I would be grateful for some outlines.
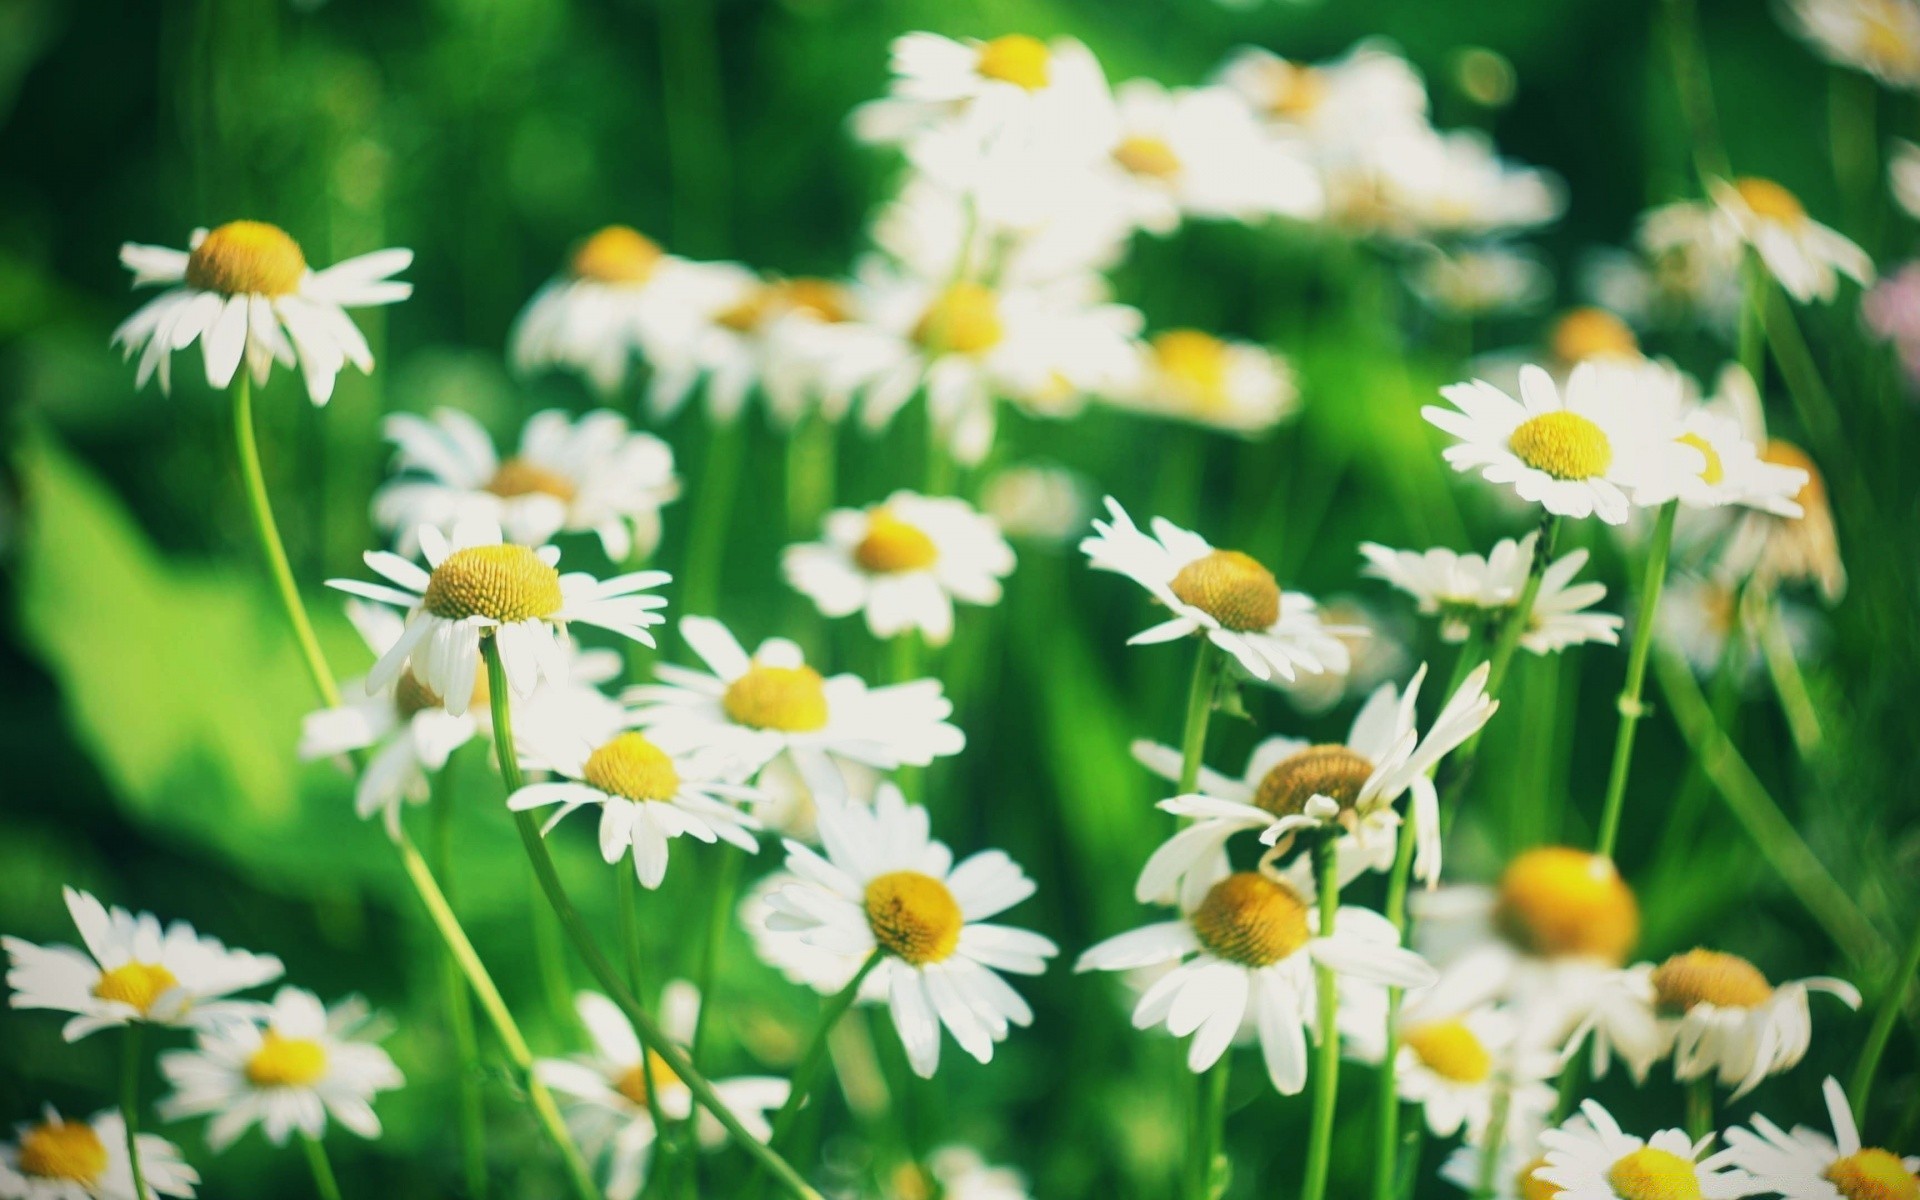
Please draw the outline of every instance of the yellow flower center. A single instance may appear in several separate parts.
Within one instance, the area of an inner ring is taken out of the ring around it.
[[[1592,420],[1568,410],[1556,410],[1530,418],[1515,429],[1509,437],[1509,448],[1528,465],[1561,480],[1585,479],[1603,475],[1611,464],[1612,450],[1605,432]]]
[[[521,458],[509,458],[500,464],[492,478],[485,485],[484,490],[496,496],[511,498],[537,494],[551,496],[566,502],[572,501],[577,493],[574,483],[565,476]]]
[[[1608,1172],[1607,1181],[1620,1200],[1702,1200],[1703,1196],[1695,1163],[1670,1152],[1647,1146],[1616,1161]]]
[[[1701,452],[1706,464],[1700,474],[1700,478],[1709,486],[1718,486],[1724,480],[1724,465],[1720,455],[1707,439],[1697,433],[1688,432],[1676,440]]]
[[[587,784],[603,792],[637,802],[670,800],[679,792],[680,776],[670,756],[638,732],[623,732],[593,751],[582,768],[582,777]]]
[[[1168,587],[1178,599],[1212,617],[1227,629],[1245,632],[1268,629],[1279,619],[1281,591],[1273,574],[1250,556],[1235,550],[1215,550],[1182,566]]]
[[[1864,58],[1892,72],[1910,69],[1916,58],[1920,58],[1920,48],[1906,32],[1903,24],[1896,19],[1897,8],[1890,4],[1880,4],[1864,15],[1865,28],[1861,46]]]
[[[1461,1084],[1478,1084],[1488,1079],[1492,1072],[1493,1058],[1482,1042],[1462,1020],[1452,1019],[1420,1025],[1407,1031],[1403,1040],[1428,1069],[1445,1079]]]
[[[1609,859],[1562,846],[1532,849],[1513,860],[1501,878],[1495,913],[1496,925],[1507,938],[1525,950],[1539,955],[1593,957],[1617,965],[1625,961],[1639,934],[1639,914],[1636,899]]]
[[[1164,139],[1150,136],[1135,135],[1124,138],[1113,152],[1113,158],[1122,168],[1130,173],[1159,180],[1169,180],[1178,175],[1181,169],[1181,161],[1172,148]]]
[[[1554,358],[1563,363],[1573,364],[1596,358],[1633,358],[1639,355],[1638,339],[1624,321],[1609,311],[1595,307],[1579,307],[1566,312],[1557,322],[1551,336],[1551,347]]]
[[[1847,1200],[1920,1200],[1920,1178],[1907,1169],[1901,1158],[1883,1149],[1865,1148],[1855,1154],[1836,1160],[1823,1175]]]
[[[1010,83],[1030,92],[1046,87],[1050,79],[1050,54],[1045,44],[1036,38],[1026,35],[1015,34],[999,37],[985,43],[980,49],[975,71],[982,77]]]
[[[1816,506],[1825,507],[1826,497],[1823,478],[1810,457],[1796,445],[1782,440],[1774,439],[1767,442],[1760,452],[1761,459],[1772,464],[1800,469],[1807,473],[1807,481],[1796,494],[1795,499],[1806,511],[1812,512]]]
[[[1654,970],[1651,976],[1659,1007],[1668,1013],[1682,1014],[1702,1003],[1717,1007],[1749,1009],[1764,1003],[1774,992],[1763,973],[1747,960],[1738,956],[1704,949],[1695,949],[1669,958]]]
[[[1256,872],[1235,872],[1214,885],[1189,918],[1199,940],[1208,951],[1221,959],[1255,968],[1269,966],[1299,952],[1310,939],[1307,904],[1291,888]]]
[[[1329,90],[1324,74],[1317,69],[1283,62],[1275,64],[1275,77],[1270,109],[1273,115],[1287,119],[1300,120],[1312,114],[1326,98]]]
[[[731,720],[747,727],[788,732],[809,732],[826,726],[829,716],[822,678],[818,672],[808,666],[784,667],[756,664],[728,685],[722,700],[723,709]]]
[[[1542,1157],[1533,1160],[1520,1170],[1516,1180],[1516,1190],[1519,1200],[1555,1200],[1564,1193],[1562,1189],[1538,1177],[1535,1173],[1546,1165],[1546,1160]]]
[[[1364,756],[1341,744],[1321,744],[1308,747],[1278,762],[1265,773],[1256,789],[1254,803],[1263,810],[1277,816],[1300,815],[1313,795],[1322,795],[1336,801],[1343,811],[1352,811],[1361,789],[1374,770],[1374,764]]]
[[[912,331],[912,336],[919,345],[934,353],[981,354],[1001,342],[1004,331],[998,312],[998,301],[992,290],[978,283],[962,281],[949,286],[924,313]]]
[[[254,1086],[262,1088],[297,1088],[310,1086],[322,1079],[327,1071],[327,1053],[322,1045],[310,1039],[283,1037],[269,1029],[244,1068],[246,1077]]]
[[[454,621],[477,616],[504,623],[551,617],[564,604],[557,572],[530,548],[511,544],[473,546],[452,552],[433,571],[422,602],[428,612]]]
[[[909,870],[892,872],[875,877],[865,888],[865,911],[873,935],[880,947],[915,966],[940,962],[955,953],[964,921],[960,906],[944,883],[924,873]]]
[[[1223,340],[1198,330],[1176,329],[1158,334],[1150,341],[1156,364],[1164,376],[1189,396],[1196,408],[1209,409],[1224,407],[1229,360],[1227,344]]]
[[[124,1003],[145,1015],[160,996],[179,985],[177,977],[163,965],[130,962],[103,972],[93,989],[93,995],[99,999]]]
[[[578,279],[607,284],[637,285],[648,281],[665,254],[657,243],[628,226],[612,225],[602,229],[583,241],[575,250],[570,263],[572,275]]]
[[[1772,180],[1756,177],[1744,177],[1734,183],[1735,189],[1748,207],[1761,218],[1783,223],[1796,223],[1805,219],[1806,213],[1803,205],[1789,190]]]
[[[280,228],[265,222],[234,221],[211,230],[189,256],[184,276],[189,286],[228,295],[253,294],[276,297],[295,292],[308,267],[298,244]]]
[[[666,1089],[681,1084],[680,1078],[659,1055],[647,1050],[644,1056],[644,1062],[628,1068],[615,1083],[616,1090],[636,1106],[646,1106],[650,1092],[657,1095]]]
[[[825,323],[841,323],[851,318],[851,302],[844,288],[829,280],[814,278],[798,278],[768,283],[757,287],[742,300],[715,318],[719,324],[742,334],[755,332],[774,319],[787,314],[803,313]]]
[[[57,1120],[32,1128],[21,1137],[18,1150],[18,1167],[23,1174],[31,1178],[61,1180],[84,1184],[95,1184],[105,1174],[109,1159],[108,1150],[92,1126],[84,1122],[66,1122]]]
[[[919,528],[896,517],[886,508],[880,506],[869,513],[866,533],[853,550],[853,558],[864,571],[877,574],[896,573],[928,569],[938,560],[938,550],[931,538]]]
[[[444,708],[444,698],[420,680],[412,669],[404,671],[395,685],[394,701],[396,710],[402,718],[410,718],[423,710]],[[478,671],[469,703],[469,711],[486,710],[490,701],[486,671]]]

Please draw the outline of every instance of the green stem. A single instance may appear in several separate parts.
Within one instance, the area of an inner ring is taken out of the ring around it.
[[[1851,453],[1833,397],[1824,382],[1794,312],[1783,290],[1774,284],[1770,276],[1761,277],[1762,294],[1757,300],[1764,314],[1766,342],[1775,359],[1800,422],[1815,439],[1829,479],[1854,480]],[[1860,508],[1868,508],[1872,498],[1862,487],[1849,485],[1849,496],[1861,498]]]
[[[803,414],[788,435],[786,497],[789,536],[797,541],[818,535],[821,520],[833,502],[836,471],[837,429],[825,416],[816,411]]]
[[[341,1200],[341,1193],[330,1163],[320,1140],[310,1135],[302,1134],[300,1139],[315,1183],[317,1193],[322,1200]]]
[[[846,985],[823,1004],[821,1019],[792,1077],[789,1095],[773,1119],[770,1145],[777,1146],[785,1141],[814,1087],[826,1059],[832,1031],[857,998],[861,985],[882,960],[882,951],[875,950]]]
[[[689,534],[682,586],[686,612],[698,615],[711,614],[718,599],[732,509],[746,444],[746,420],[743,413],[727,423],[716,423],[711,426]]]
[[[1203,639],[1198,642],[1189,691],[1183,728],[1181,773],[1179,781],[1179,795],[1194,792],[1203,761],[1206,738],[1220,673],[1219,650],[1210,641]]]
[[[1880,1062],[1889,1043],[1892,1032],[1920,966],[1920,923],[1916,923],[1877,1012],[1849,1084],[1848,1094],[1856,1124],[1864,1124],[1867,1105]]]
[[[647,995],[643,969],[643,955],[637,918],[636,875],[627,863],[616,864],[616,901],[621,942],[625,949],[629,986],[635,996]],[[664,1176],[672,1166],[666,1136],[668,1124],[658,1096],[658,1089],[650,1086],[645,1089],[646,1105],[656,1133],[654,1164],[654,1173]],[[702,1009],[705,1004],[704,991],[701,995]]]
[[[1193,1148],[1193,1197],[1197,1200],[1213,1200],[1216,1194],[1214,1186],[1222,1154],[1226,1113],[1226,1095],[1230,1076],[1231,1052],[1230,1047],[1210,1070],[1201,1093],[1201,1108],[1198,1126],[1199,1135]]]
[[[1337,1021],[1338,990],[1336,976],[1327,965],[1315,963],[1319,1046],[1314,1079],[1314,1098],[1304,1179],[1301,1200],[1325,1200],[1330,1170],[1332,1135],[1337,1099],[1340,1062],[1340,1043]],[[1319,938],[1334,935],[1339,905],[1336,839],[1330,835],[1318,838],[1311,852],[1319,890]]]
[[[151,1194],[145,1185],[142,1165],[138,1147],[141,1025],[130,1021],[125,1027],[121,1104],[127,1150],[135,1200],[148,1200]]]
[[[1489,659],[1489,673],[1486,690],[1490,698],[1498,694],[1520,642],[1530,624],[1534,605],[1541,587],[1544,574],[1551,563],[1563,522],[1561,515],[1548,513],[1544,515],[1521,595],[1503,623],[1499,635]]]
[[[439,955],[442,993],[448,1030],[459,1060],[458,1097],[463,1170],[468,1200],[484,1200],[488,1190],[484,1097],[482,1093],[482,1068],[468,992],[453,954],[443,946]],[[431,777],[434,847],[437,875],[451,887],[453,857],[451,827],[453,798],[442,770]]]
[[[1823,736],[1818,709],[1810,692],[1788,636],[1780,605],[1770,597],[1760,621],[1760,642],[1768,670],[1798,752],[1803,759],[1812,757],[1819,751]]]
[[[1626,678],[1618,700],[1619,722],[1596,849],[1598,856],[1611,858],[1617,841],[1637,726],[1645,711],[1641,699],[1645,676],[1653,642],[1658,608],[1665,579],[1678,506],[1678,499],[1667,502],[1661,509],[1656,522],[1634,621],[1635,625],[1629,653]]]
[[[691,1059],[697,1065],[703,1063],[709,1012],[713,1010],[718,966],[737,896],[745,855],[737,852],[723,852],[715,879],[705,936],[695,968],[694,985],[700,999],[688,1048]],[[689,1156],[687,1165],[689,1186],[694,1186],[698,1169],[696,1156]],[[693,1115],[690,1111],[686,1124],[688,1144],[692,1145]]]
[[[1511,1093],[1509,1083],[1503,1078],[1496,1085],[1491,1111],[1486,1131],[1480,1143],[1482,1150],[1479,1175],[1471,1200],[1488,1200],[1496,1194],[1497,1179],[1502,1160],[1501,1150],[1505,1144],[1511,1112]]]
[[[1704,1075],[1690,1082],[1687,1093],[1686,1118],[1689,1136],[1697,1141],[1714,1131],[1715,1109],[1712,1075]]]

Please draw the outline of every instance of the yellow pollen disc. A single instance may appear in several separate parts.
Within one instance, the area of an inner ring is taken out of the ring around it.
[[[1892,72],[1908,69],[1920,55],[1920,49],[1895,21],[1887,6],[1881,6],[1864,16],[1865,28],[1861,46],[1865,58]]]
[[[257,1087],[266,1088],[280,1087],[295,1088],[310,1086],[323,1078],[327,1070],[327,1055],[323,1046],[311,1039],[285,1038],[270,1030],[265,1035],[261,1045],[247,1062],[245,1072],[247,1079]]]
[[[1236,872],[1215,884],[1189,918],[1199,940],[1209,952],[1224,960],[1256,968],[1274,964],[1301,950],[1310,939],[1307,904],[1285,885],[1256,872]]]
[[[1551,336],[1551,347],[1554,358],[1563,363],[1573,364],[1596,358],[1633,358],[1639,355],[1638,339],[1624,321],[1609,311],[1594,307],[1579,307],[1566,312],[1556,324]]]
[[[1160,180],[1169,180],[1178,175],[1181,169],[1181,161],[1168,143],[1160,138],[1136,135],[1123,139],[1113,152],[1113,158],[1122,168],[1132,174]]]
[[[1685,1013],[1703,1002],[1719,1008],[1753,1008],[1765,1002],[1774,992],[1763,973],[1747,960],[1738,956],[1704,949],[1695,949],[1669,958],[1652,972],[1652,979],[1659,1007],[1664,1011],[1675,1014]]]
[[[1825,507],[1826,497],[1823,477],[1809,456],[1797,446],[1783,440],[1774,439],[1767,442],[1760,452],[1760,458],[1767,463],[1800,469],[1807,473],[1807,481],[1796,494],[1794,500],[1810,513],[1816,507]]]
[[[1789,190],[1772,180],[1756,177],[1746,177],[1735,181],[1734,187],[1747,206],[1759,217],[1783,223],[1795,223],[1805,219],[1806,213],[1802,204]]]
[[[656,1095],[666,1088],[679,1084],[680,1079],[658,1054],[648,1051],[645,1055],[645,1062],[628,1068],[615,1083],[616,1090],[624,1097],[637,1106],[647,1105],[650,1091]]]
[[[1507,938],[1524,949],[1538,955],[1592,957],[1617,965],[1625,961],[1639,935],[1638,902],[1609,859],[1562,846],[1532,849],[1513,860],[1501,878],[1495,913],[1496,925]]]
[[[975,70],[980,76],[1009,83],[1031,92],[1046,87],[1050,79],[1050,54],[1045,44],[1036,38],[1026,35],[1013,34],[991,39],[980,48]]]
[[[1612,450],[1605,432],[1592,420],[1567,410],[1557,410],[1530,418],[1515,429],[1509,437],[1509,448],[1528,465],[1561,480],[1579,480],[1603,475],[1611,465]]]
[[[768,283],[756,288],[744,299],[716,317],[718,323],[739,333],[753,333],[777,317],[794,313],[803,313],[821,322],[841,324],[852,317],[852,303],[844,287],[829,280],[802,277]]]
[[[1535,1173],[1547,1164],[1543,1157],[1535,1159],[1522,1168],[1517,1177],[1515,1190],[1519,1200],[1553,1200],[1563,1194],[1562,1189],[1538,1177]]]
[[[603,792],[637,802],[670,800],[679,792],[680,776],[670,756],[639,733],[630,731],[621,734],[593,751],[583,766],[582,777],[587,784]]]
[[[1152,338],[1151,345],[1156,364],[1163,374],[1191,396],[1198,408],[1223,408],[1226,398],[1226,383],[1229,361],[1227,344],[1223,340],[1198,330],[1176,329],[1163,332]]]
[[[1674,1154],[1648,1146],[1617,1160],[1608,1172],[1607,1181],[1620,1200],[1704,1200],[1695,1164]]]
[[[719,313],[715,319],[718,324],[743,335],[754,331],[776,313],[779,303],[779,295],[775,285],[762,285],[756,287],[737,303]]]
[[[1318,69],[1281,63],[1276,65],[1277,77],[1270,111],[1276,116],[1296,120],[1303,119],[1313,113],[1325,99],[1328,91],[1324,75]]]
[[[264,222],[233,221],[212,230],[190,254],[185,271],[186,282],[193,287],[229,295],[254,294],[275,297],[295,292],[308,267],[298,244],[280,228]]]
[[[1492,1057],[1481,1041],[1463,1021],[1453,1019],[1420,1025],[1407,1031],[1402,1040],[1413,1050],[1424,1066],[1441,1077],[1461,1084],[1478,1084],[1488,1079],[1492,1071]]]
[[[178,985],[177,977],[164,965],[130,962],[104,972],[93,988],[93,995],[100,999],[128,1004],[142,1014],[146,1014],[159,997]]]
[[[896,517],[885,507],[869,511],[866,534],[853,550],[853,558],[864,571],[877,574],[896,573],[928,569],[938,560],[938,550],[931,538],[919,528]]]
[[[1901,1158],[1883,1149],[1865,1148],[1852,1155],[1836,1160],[1823,1175],[1847,1200],[1920,1200],[1920,1178],[1907,1169]]]
[[[1705,465],[1699,477],[1709,486],[1718,486],[1724,480],[1724,464],[1717,451],[1708,440],[1696,433],[1689,432],[1681,436],[1676,440],[1699,451],[1705,460]]]
[[[978,283],[962,281],[952,285],[933,302],[913,328],[912,337],[921,346],[936,353],[981,354],[1001,342],[1004,330],[998,314],[998,301],[992,290]]]
[[[875,940],[885,950],[915,966],[943,961],[955,952],[964,921],[960,906],[944,882],[917,871],[895,871],[875,877],[865,888],[865,912]]]
[[[665,254],[658,244],[630,227],[615,224],[602,229],[585,240],[575,250],[570,263],[571,273],[578,279],[608,284],[636,285],[648,281]]]
[[[826,726],[829,714],[822,678],[818,672],[808,666],[784,667],[755,664],[728,686],[722,700],[723,709],[733,722],[754,728],[791,732],[809,732]]]
[[[409,670],[404,671],[395,685],[394,701],[396,709],[402,718],[410,718],[422,711],[444,707],[444,699]],[[478,671],[476,677],[469,704],[470,711],[487,709],[490,699],[486,672]]]
[[[1170,589],[1179,600],[1208,614],[1228,629],[1242,632],[1268,629],[1279,619],[1281,592],[1274,575],[1250,556],[1234,550],[1215,550],[1184,565],[1169,584]]]
[[[510,458],[500,464],[493,477],[486,483],[484,490],[496,496],[511,498],[537,494],[551,496],[565,502],[571,502],[577,493],[574,483],[563,475],[520,458]]]
[[[18,1169],[30,1178],[61,1180],[84,1184],[96,1183],[105,1173],[109,1162],[108,1150],[91,1125],[83,1122],[53,1122],[34,1127],[22,1136],[18,1150]]]
[[[1322,795],[1336,801],[1343,811],[1351,811],[1357,801],[1360,790],[1374,770],[1374,764],[1364,756],[1341,744],[1311,745],[1269,768],[1257,787],[1253,803],[1275,816],[1300,815],[1313,795]]]
[[[505,623],[550,617],[564,604],[557,572],[528,547],[508,544],[474,546],[452,552],[433,570],[422,602],[427,611],[453,621],[478,616]]]

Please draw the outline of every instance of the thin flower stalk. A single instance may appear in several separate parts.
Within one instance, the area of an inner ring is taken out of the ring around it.
[[[1642,693],[1673,536],[1679,501],[1673,500],[1663,505],[1657,518],[1641,588],[1625,681],[1618,699],[1619,722],[1595,852],[1605,857],[1611,857],[1618,838],[1637,725],[1644,714]]]
[[[711,613],[719,595],[733,499],[737,489],[746,446],[745,419],[738,419],[712,422],[687,542],[685,569],[681,577],[685,582],[685,611],[697,614]]]
[[[1880,1062],[1920,967],[1920,924],[1916,924],[1909,937],[1901,958],[1883,996],[1849,1084],[1848,1099],[1856,1122],[1864,1122],[1868,1103]]]
[[[458,1099],[463,1171],[467,1195],[473,1200],[484,1200],[489,1190],[486,1163],[485,1114],[481,1064],[468,988],[453,952],[443,945],[439,954],[445,1020],[459,1060]],[[451,833],[453,798],[443,770],[430,775],[433,841],[436,873],[446,889],[451,887],[453,853]]]
[[[787,1139],[807,1098],[813,1090],[827,1058],[832,1032],[857,998],[861,986],[881,960],[882,952],[876,950],[842,989],[824,1003],[820,1020],[810,1041],[792,1076],[792,1085],[787,1099],[773,1119],[771,1145],[777,1148]]]
[[[1325,1200],[1330,1172],[1333,1125],[1337,1101],[1340,1060],[1340,1038],[1337,1020],[1338,990],[1335,972],[1323,963],[1316,963],[1316,1005],[1318,1020],[1318,1059],[1314,1068],[1314,1099],[1301,1200]],[[1339,872],[1335,838],[1330,835],[1321,837],[1311,851],[1317,880],[1320,917],[1318,937],[1330,937],[1335,929],[1339,907]]]
[[[300,1139],[320,1200],[341,1200],[341,1192],[329,1159],[321,1142],[313,1136],[303,1134]]]
[[[130,1022],[125,1026],[121,1102],[121,1107],[125,1128],[126,1147],[135,1200],[146,1200],[150,1194],[146,1187],[138,1144],[138,1130],[140,1066],[140,1023]]]

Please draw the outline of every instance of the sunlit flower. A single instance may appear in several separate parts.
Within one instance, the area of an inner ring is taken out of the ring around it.
[[[1037,126],[1061,135],[1096,112],[1106,99],[1106,81],[1097,61],[1083,44],[1067,38],[1048,43],[1024,34],[1008,34],[986,41],[953,38],[917,31],[895,39],[891,47],[889,96],[863,105],[852,114],[855,136],[867,142],[886,143],[904,141],[936,124],[963,122],[988,131]]]
[[[1557,1188],[1559,1200],[1668,1200],[1673,1197],[1699,1196],[1706,1200],[1733,1200],[1765,1190],[1762,1182],[1731,1166],[1731,1156],[1727,1150],[1702,1159],[1713,1139],[1709,1136],[1696,1143],[1679,1129],[1662,1130],[1646,1140],[1623,1133],[1614,1118],[1594,1100],[1583,1102],[1579,1117],[1541,1136],[1547,1162],[1534,1177]]]
[[[1892,1200],[1920,1194],[1920,1157],[1905,1157],[1881,1148],[1864,1146],[1845,1094],[1836,1079],[1825,1079],[1822,1091],[1833,1132],[1831,1136],[1802,1124],[1788,1133],[1762,1115],[1753,1116],[1753,1131],[1737,1128],[1726,1132],[1729,1160],[1787,1200]]]
[[[441,408],[430,419],[407,413],[391,414],[384,422],[385,437],[396,446],[395,478],[381,487],[372,502],[375,522],[395,534],[401,555],[417,553],[417,529],[429,525],[446,535],[462,520],[497,521],[510,542],[539,546],[563,531],[596,533],[609,559],[616,563],[651,553],[660,538],[660,508],[678,495],[672,450],[653,434],[631,430],[625,418],[603,409],[575,419],[555,409],[537,413],[526,423],[518,452],[502,461],[481,424],[460,410]]]
[[[161,1116],[170,1122],[211,1114],[206,1140],[218,1153],[256,1123],[271,1144],[282,1145],[295,1133],[317,1140],[324,1135],[330,1118],[360,1137],[378,1138],[382,1127],[371,1103],[378,1092],[401,1087],[405,1080],[387,1053],[374,1043],[380,1034],[365,1003],[356,997],[326,1008],[312,992],[283,986],[258,1022],[227,1022],[200,1031],[194,1049],[163,1052],[159,1068],[175,1091],[158,1102]]]
[[[1843,980],[1821,977],[1773,985],[1754,965],[1739,956],[1699,948],[1670,958],[1651,971],[1657,1011],[1673,1020],[1675,1078],[1685,1081],[1716,1073],[1720,1085],[1733,1088],[1736,1099],[1768,1077],[1794,1067],[1804,1056],[1812,1039],[1808,993],[1826,992],[1856,1010],[1861,1002],[1857,990]]]
[[[11,960],[6,980],[13,1009],[49,1009],[77,1014],[63,1026],[63,1036],[70,1043],[102,1029],[139,1022],[178,1027],[200,1027],[248,1015],[259,1003],[224,998],[279,978],[283,969],[279,958],[230,949],[179,921],[165,927],[151,914],[104,907],[94,896],[67,886],[62,896],[86,949],[62,945],[41,947],[12,936],[0,939]]]
[[[1287,360],[1258,344],[1226,339],[1195,329],[1171,329],[1155,334],[1140,345],[1141,365],[1133,384],[1110,397],[1118,404],[1137,411],[1246,435],[1261,433],[1289,417],[1298,407],[1298,388]]]
[[[1797,197],[1773,180],[1745,176],[1734,181],[1714,180],[1709,192],[1723,217],[1745,244],[1754,249],[1767,270],[1793,298],[1802,302],[1832,300],[1837,292],[1839,276],[1844,275],[1864,285],[1874,281],[1873,261],[1859,246],[1832,229],[1812,220]]]
[[[897,788],[883,784],[872,809],[844,803],[823,805],[819,818],[825,856],[789,840],[786,868],[799,879],[768,896],[767,929],[861,961],[878,952],[882,957],[873,974],[884,977],[893,1021],[915,1074],[931,1078],[938,1066],[942,1024],[967,1054],[984,1064],[1012,1026],[1031,1023],[1032,1009],[997,973],[1040,974],[1058,948],[1039,934],[987,921],[1033,894],[1035,884],[1001,851],[983,851],[954,866],[950,849],[930,836],[927,809],[907,805]]]
[[[1481,316],[1526,311],[1535,308],[1552,293],[1552,272],[1536,252],[1496,243],[1449,250],[1433,248],[1417,257],[1405,274],[1411,291],[1431,309],[1448,315]]]
[[[124,1119],[118,1111],[103,1111],[89,1120],[68,1120],[47,1104],[39,1121],[17,1125],[15,1139],[0,1143],[0,1200],[146,1200],[135,1192]],[[200,1178],[171,1142],[157,1135],[143,1132],[135,1136],[142,1178],[147,1193],[177,1197],[193,1197]]]
[[[121,246],[121,263],[134,273],[134,285],[176,284],[141,308],[115,330],[112,340],[129,357],[140,352],[136,387],[157,375],[162,392],[169,390],[171,353],[201,341],[209,386],[225,389],[244,360],[255,384],[264,386],[274,364],[300,368],[311,402],[323,406],[331,397],[337,373],[349,362],[366,374],[374,363],[367,341],[343,310],[348,307],[384,305],[407,299],[413,285],[389,278],[412,264],[411,250],[389,249],[353,258],[319,271],[311,270],[298,244],[282,230],[267,223],[245,220],[193,231],[188,251],[130,243]]]
[[[1830,62],[1866,72],[1888,86],[1912,90],[1920,87],[1920,9],[1909,0],[1787,0],[1782,9],[1788,25]]]
[[[1437,547],[1423,552],[1396,550],[1371,542],[1359,546],[1368,563],[1362,573],[1384,580],[1415,599],[1420,614],[1438,617],[1443,640],[1462,643],[1474,628],[1493,629],[1515,608],[1525,587],[1538,535],[1532,532],[1521,539],[1500,539],[1488,555],[1464,554]],[[1581,643],[1617,644],[1623,619],[1617,615],[1588,611],[1605,596],[1605,586],[1597,581],[1573,582],[1590,557],[1584,548],[1557,557],[1544,571],[1520,646],[1535,654],[1553,653]]]
[[[1444,1138],[1464,1130],[1468,1141],[1483,1141],[1497,1103],[1504,1095],[1506,1121],[1537,1125],[1555,1103],[1555,1090],[1544,1081],[1556,1072],[1557,1060],[1552,1054],[1518,1052],[1516,1023],[1509,1014],[1487,1006],[1449,1015],[1413,1001],[1400,1017],[1400,1046],[1395,1065],[1396,1086],[1401,1099],[1420,1106],[1430,1131]]]

